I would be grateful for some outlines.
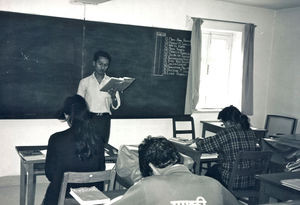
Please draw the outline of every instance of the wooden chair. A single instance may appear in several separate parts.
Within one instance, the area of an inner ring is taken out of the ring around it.
[[[274,115],[268,114],[266,117],[265,126],[266,131],[267,129],[267,137],[270,136],[274,135],[287,134],[295,134],[296,129],[298,120],[295,118],[284,116],[278,115]]]
[[[179,116],[174,116],[172,117],[173,131],[173,136],[174,138],[182,136],[183,138],[188,139],[195,139],[195,130],[193,117],[190,115],[181,115]]]
[[[196,174],[200,175],[200,170],[201,172],[200,166],[201,166],[200,162],[201,156],[201,152],[193,149],[185,145],[177,143],[172,141],[172,142],[176,148],[178,152],[183,154],[192,158],[194,162],[193,168],[193,172]]]
[[[62,185],[61,183],[61,188],[59,196],[58,205],[64,205],[67,200],[65,198],[68,183],[83,183],[81,184],[87,183],[104,182],[104,186],[107,190],[105,191],[111,191],[115,188],[114,187],[116,172],[114,167],[112,170],[101,171],[95,172],[65,172],[64,175]],[[68,204],[76,204],[74,199],[68,200]]]
[[[253,187],[248,189],[244,189],[240,190],[233,187],[235,179],[240,176],[250,176],[254,178],[256,174],[260,174],[267,173],[269,163],[271,156],[271,152],[259,151],[244,151],[239,153],[235,162],[234,163],[228,186],[228,190],[232,192],[235,197],[241,201],[245,202],[250,205],[259,203],[258,202],[259,194],[259,185],[257,184]],[[245,161],[249,162],[251,164],[250,168],[240,168],[238,165]]]

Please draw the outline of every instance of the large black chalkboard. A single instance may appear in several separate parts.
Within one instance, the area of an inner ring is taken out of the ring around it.
[[[186,88],[191,31],[167,29],[86,21],[62,18],[4,12],[0,12],[0,101],[0,118],[6,119],[35,118],[53,118],[67,96],[75,94],[80,79],[92,73],[93,69],[92,64],[93,53],[99,49],[107,50],[113,58],[108,73],[111,76],[121,77],[126,76],[137,78],[135,82],[123,93],[121,93],[122,105],[118,110],[113,112],[113,116],[130,117],[156,117],[183,114]]]

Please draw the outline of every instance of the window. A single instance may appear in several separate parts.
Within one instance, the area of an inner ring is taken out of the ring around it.
[[[241,107],[241,96],[242,74],[242,56],[241,51],[242,37],[242,32],[207,29],[202,29],[202,56],[199,91],[199,100],[196,109],[201,111],[208,110],[218,110],[230,105],[234,105],[239,108]]]

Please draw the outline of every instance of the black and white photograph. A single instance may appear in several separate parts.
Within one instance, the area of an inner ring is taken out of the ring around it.
[[[29,0],[0,0],[0,128],[2,148],[0,154],[0,204],[21,205],[107,204],[120,205],[177,205],[181,204],[214,205],[300,205],[300,53],[300,0]]]

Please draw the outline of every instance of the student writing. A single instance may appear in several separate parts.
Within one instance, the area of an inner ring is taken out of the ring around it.
[[[196,140],[197,148],[203,152],[210,152],[212,153],[217,152],[219,157],[217,164],[213,166],[207,171],[206,175],[214,178],[218,180],[226,187],[227,187],[229,180],[230,175],[232,171],[234,161],[236,160],[237,154],[241,151],[256,151],[256,142],[257,140],[255,134],[250,127],[249,118],[245,115],[240,112],[237,108],[231,105],[231,106],[225,108],[219,112],[218,119],[222,120],[226,128],[219,132],[214,136],[208,137],[203,139],[197,138]],[[237,189],[250,188],[248,187],[254,186],[254,178],[247,176],[240,176],[234,183],[234,188]],[[247,162],[242,162],[241,166],[245,168],[251,168],[250,163],[246,161]]]

